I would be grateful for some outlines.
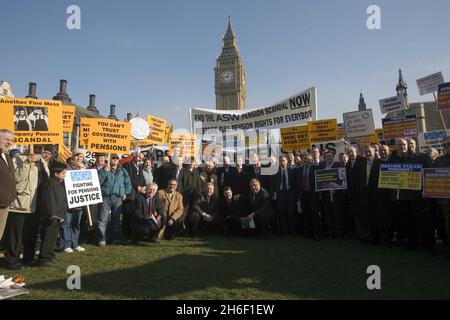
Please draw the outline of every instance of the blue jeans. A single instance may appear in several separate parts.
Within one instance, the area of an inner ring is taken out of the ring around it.
[[[64,217],[64,222],[60,226],[60,241],[59,248],[63,250],[67,248],[75,248],[79,246],[78,241],[80,233],[80,225],[81,217],[84,211],[80,211],[76,212],[67,212]]]
[[[106,241],[106,233],[107,225],[110,213],[111,213],[111,230],[108,241],[119,240],[121,235],[121,227],[120,222],[122,207],[122,200],[120,197],[112,196],[107,196],[103,197],[103,203],[99,203],[98,215],[98,219],[99,237],[98,241]]]

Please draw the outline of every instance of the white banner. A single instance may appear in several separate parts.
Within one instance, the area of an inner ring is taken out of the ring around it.
[[[69,209],[73,208],[80,207],[103,202],[102,196],[101,189],[98,177],[97,170],[93,169],[89,170],[68,170],[64,181],[65,183],[67,200]]]
[[[312,87],[271,106],[245,111],[220,111],[208,109],[198,109],[190,108],[190,114],[191,128],[196,135],[200,136],[208,130],[218,130],[222,132],[242,130],[275,129],[300,125],[304,124],[312,120],[316,120],[317,114],[316,88]]]
[[[379,100],[380,107],[381,109],[381,113],[384,114],[391,112],[406,110],[406,104],[404,96],[402,94],[395,96],[392,97]]]
[[[335,162],[339,162],[339,155],[342,153],[346,153],[346,145],[344,141],[345,140],[339,140],[337,141],[333,141],[318,143],[312,144],[312,147],[316,147],[319,148],[321,155],[321,159],[324,160],[323,157],[323,153],[328,150],[334,153],[334,160]]]
[[[438,90],[438,85],[444,83],[442,72],[438,72],[433,74],[416,80],[419,89],[420,95],[423,95],[434,92]]]
[[[426,152],[428,148],[436,148],[440,155],[444,154],[444,149],[442,145],[442,140],[448,136],[450,135],[450,130],[444,131],[446,130],[439,130],[437,131],[433,131],[429,132],[421,133],[418,134],[418,143],[419,149],[422,153]]]
[[[375,128],[373,119],[372,110],[370,109],[366,109],[368,110],[345,113],[343,114],[344,124],[345,133],[347,138],[354,138],[368,136],[375,134]]]

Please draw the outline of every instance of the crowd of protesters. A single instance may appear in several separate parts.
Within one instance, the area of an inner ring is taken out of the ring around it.
[[[395,151],[391,152],[388,146],[375,144],[359,151],[352,145],[334,161],[334,153],[313,148],[311,152],[291,153],[270,160],[278,169],[271,175],[263,174],[263,167],[257,155],[253,154],[246,162],[238,157],[234,166],[227,156],[219,167],[214,159],[198,165],[193,159],[178,159],[175,164],[167,157],[163,157],[160,166],[154,166],[152,160],[139,153],[123,156],[97,153],[94,166],[85,166],[84,149],[75,149],[65,164],[53,159],[53,146],[45,146],[38,161],[32,149],[11,150],[15,135],[7,130],[0,130],[0,229],[7,267],[17,271],[26,266],[51,266],[56,264],[54,250],[69,254],[86,251],[80,244],[90,243],[100,246],[134,244],[143,241],[157,242],[162,239],[169,240],[176,236],[199,236],[213,234],[248,236],[255,234],[269,240],[272,234],[304,236],[318,241],[324,238],[341,240],[356,239],[364,243],[387,246],[396,245],[412,251],[422,245],[427,252],[434,253],[437,238],[445,245],[449,243],[450,221],[450,207],[447,199],[424,199],[421,191],[382,189],[377,187],[381,163],[421,164],[423,168],[436,167],[450,167],[450,137],[443,140],[444,155],[438,157],[436,149],[426,153],[419,153],[414,139],[397,139]],[[68,209],[63,179],[68,170],[96,169],[98,173],[103,202],[87,207]],[[346,169],[348,188],[343,190],[317,192],[315,185],[315,170],[341,167]],[[256,228],[243,228],[243,220],[254,222]]]

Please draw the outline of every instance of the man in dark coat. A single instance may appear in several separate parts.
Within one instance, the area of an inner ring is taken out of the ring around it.
[[[280,231],[282,235],[292,235],[295,233],[296,221],[295,209],[296,205],[296,177],[293,169],[288,168],[288,161],[287,157],[283,156],[280,159],[280,167],[276,175],[273,176],[272,187],[271,193],[276,200],[277,204],[278,221],[280,226]]]
[[[243,165],[243,161],[242,158],[238,158],[236,163],[236,167],[231,176],[231,183],[230,187],[232,188],[234,194],[237,195],[248,195],[250,191],[249,188],[249,184],[250,180],[247,174],[244,169]]]
[[[164,190],[168,185],[168,181],[171,179],[175,178],[175,176],[174,167],[171,165],[169,157],[164,156],[166,157],[162,157],[162,162],[161,166],[155,169],[154,172],[154,182],[158,184],[158,189],[160,190]]]
[[[320,196],[322,204],[322,213],[321,215],[322,231],[325,236],[333,237],[337,236],[335,231],[336,227],[336,223],[338,223],[335,219],[333,208],[335,204],[334,203],[334,190],[320,191]],[[322,170],[331,169],[337,167],[339,163],[334,163],[334,152],[328,150],[323,153],[324,161],[319,164],[317,170]]]
[[[195,168],[195,161],[193,158],[189,164],[185,164],[179,175],[178,180],[178,187],[177,191],[183,195],[183,204],[184,210],[183,215],[181,218],[183,222],[188,215],[192,208],[194,202],[200,194],[202,189],[203,184],[201,179],[197,168]]]
[[[389,245],[393,235],[392,232],[393,198],[394,194],[392,190],[378,188],[380,168],[381,164],[389,162],[390,151],[388,146],[382,144],[379,148],[379,158],[374,163],[374,167],[373,176],[371,176],[369,184],[371,198],[370,211],[370,238],[373,243],[379,243],[383,245]]]
[[[347,149],[348,161],[346,165],[347,183],[347,200],[349,204],[350,214],[350,219],[346,219],[346,228],[345,233],[350,234],[355,232],[355,226],[354,217],[357,217],[361,206],[360,201],[361,194],[358,188],[358,171],[361,166],[360,163],[364,159],[358,155],[357,150],[354,146],[351,146]],[[367,241],[366,239],[361,241]]]
[[[63,182],[66,174],[66,166],[63,164],[54,162],[50,170],[50,177],[43,187],[40,193],[41,197],[38,201],[42,202],[41,212],[39,212],[40,224],[41,244],[38,259],[38,266],[52,266],[56,264],[54,252],[59,232],[59,226],[64,220],[64,216],[68,209],[67,199]]]
[[[315,191],[315,170],[317,170],[319,163],[313,160],[312,156],[306,155],[304,158],[304,166],[299,170],[297,186],[302,208],[302,216],[303,230],[305,234],[316,240],[320,240],[321,233],[320,218],[320,200],[319,193]]]
[[[0,132],[0,202],[0,239],[2,238],[5,227],[7,220],[9,207],[12,203],[16,197],[16,188],[14,164],[8,154],[14,140],[14,133],[10,131],[5,129],[1,129]]]
[[[358,237],[361,242],[370,242],[370,225],[371,215],[375,215],[374,205],[377,200],[377,192],[378,186],[376,180],[376,171],[379,166],[378,162],[379,160],[375,158],[375,151],[373,147],[370,146],[365,148],[364,153],[364,157],[359,159],[355,164],[352,173],[352,185],[354,198],[352,197],[351,201],[356,201],[357,207],[353,212],[353,217]]]
[[[269,192],[264,189],[262,189],[259,180],[255,179],[250,180],[250,185],[251,193],[249,198],[250,204],[250,214],[246,217],[253,218],[257,229],[264,239],[270,239],[271,232],[271,228],[270,223],[273,216],[274,215],[272,205],[271,205]]]
[[[219,194],[222,195],[223,193],[224,187],[230,187],[231,185],[231,178],[235,171],[235,168],[231,166],[230,162],[230,158],[227,156],[225,156],[223,166],[217,168],[216,171],[219,181]]]
[[[127,170],[129,177],[131,181],[132,189],[131,194],[127,195],[122,207],[122,221],[121,226],[123,235],[129,239],[131,235],[130,223],[132,215],[135,210],[135,201],[141,192],[145,192],[146,184],[144,175],[143,170],[143,163],[144,155],[141,153],[135,153],[132,160],[124,164],[123,167]],[[111,159],[117,156],[116,154],[112,154]]]
[[[167,223],[167,216],[157,194],[158,188],[157,183],[153,183],[147,186],[147,195],[142,194],[137,197],[134,211],[130,221],[131,227],[131,235],[132,243],[136,243],[146,237],[151,241],[156,242],[160,230]]]
[[[419,240],[419,236],[422,235],[422,239],[426,250],[430,252],[434,252],[433,235],[432,233],[431,218],[425,209],[424,202],[421,190],[405,190],[399,189],[397,192],[397,205],[396,209],[400,215],[400,226],[406,237],[406,242],[403,249],[412,250],[416,248]],[[392,153],[389,159],[389,163],[414,164],[421,164],[424,169],[430,166],[424,158],[408,149],[408,145],[406,139],[397,139],[396,144],[396,151]]]
[[[197,198],[194,203],[192,212],[188,220],[189,228],[191,235],[196,235],[199,231],[203,233],[209,233],[213,228],[220,229],[223,225],[223,221],[219,213],[219,202],[217,196],[215,196],[214,191],[215,185],[211,182],[207,182],[205,185],[204,190]]]
[[[219,206],[219,211],[221,218],[224,222],[225,235],[230,235],[239,233],[241,229],[241,224],[240,219],[245,209],[245,205],[242,196],[233,196],[232,188],[228,187],[224,187],[223,192],[223,196],[221,200]]]

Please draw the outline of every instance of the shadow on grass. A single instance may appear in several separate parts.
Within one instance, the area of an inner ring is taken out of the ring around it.
[[[190,245],[188,240],[183,244],[198,252],[192,253],[181,253],[138,266],[106,272],[102,272],[81,276],[82,292],[88,294],[109,296],[113,295],[128,299],[266,299],[309,299],[350,298],[354,299],[389,298],[450,298],[450,290],[446,284],[449,279],[448,274],[434,275],[426,274],[436,261],[428,260],[420,254],[406,254],[383,248],[365,248],[357,244],[340,244],[336,242],[316,243],[311,241],[294,239],[277,239],[273,241],[254,239],[221,240],[214,238],[205,238]],[[378,261],[382,264],[383,278],[383,290],[377,292],[368,290],[366,286],[367,273],[365,273],[367,266]],[[61,289],[66,290],[64,281],[57,280],[30,285],[30,289],[49,290]],[[445,272],[450,264],[440,261],[434,271]],[[165,242],[160,249],[169,250],[181,243]],[[407,266],[412,257],[417,262],[417,266]]]

